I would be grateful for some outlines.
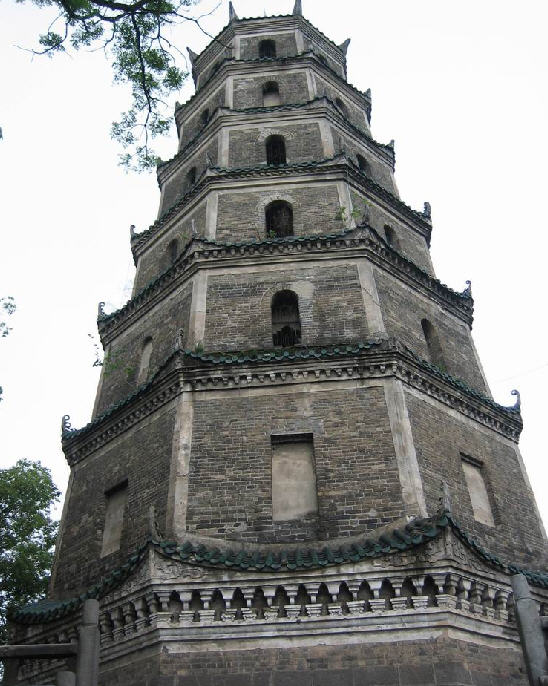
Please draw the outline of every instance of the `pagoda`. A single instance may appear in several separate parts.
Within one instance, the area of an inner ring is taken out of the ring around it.
[[[130,236],[136,270],[133,297],[116,313],[99,312],[98,327],[105,353],[92,421],[78,430],[63,418],[62,446],[71,469],[48,599],[18,612],[11,627],[14,643],[64,642],[74,636],[84,599],[99,598],[101,638],[100,686],[284,686],[525,685],[527,681],[515,619],[510,576],[521,570],[541,608],[548,598],[547,541],[518,448],[522,423],[519,404],[506,408],[493,400],[472,340],[473,301],[470,284],[458,293],[436,279],[429,252],[432,224],[429,203],[418,212],[401,201],[394,179],[394,143],[378,143],[370,133],[371,97],[346,81],[348,40],[338,46],[307,21],[297,0],[291,15],[240,19],[230,2],[228,24],[199,56],[189,50],[196,93],[175,111],[179,150],[157,169],[161,194],[158,218],[149,229]],[[61,661],[20,661],[16,684],[50,682]]]

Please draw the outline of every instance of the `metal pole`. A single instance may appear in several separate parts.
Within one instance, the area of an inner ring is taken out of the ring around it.
[[[517,574],[510,577],[513,590],[518,628],[529,680],[531,686],[538,686],[541,678],[547,671],[547,659],[544,638],[538,606],[531,593],[527,580],[523,574]]]
[[[77,686],[97,686],[98,682],[99,660],[99,653],[100,641],[98,624],[99,616],[99,602],[93,599],[89,599],[84,602],[83,611],[82,622],[78,630],[79,634],[78,643],[77,668],[76,671]]]

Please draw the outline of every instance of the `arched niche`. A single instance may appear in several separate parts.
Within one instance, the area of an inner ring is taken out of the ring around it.
[[[267,107],[280,105],[280,96],[278,83],[274,81],[269,81],[264,84],[262,89],[263,99],[263,106]]]
[[[283,136],[276,134],[268,137],[265,141],[267,164],[277,166],[286,164],[286,151],[285,140]]]
[[[293,235],[293,211],[291,205],[287,202],[283,200],[275,200],[265,207],[265,216],[267,236],[280,238]]]
[[[274,40],[270,39],[266,39],[259,42],[259,58],[276,58],[276,44]]]
[[[287,347],[293,346],[301,342],[301,324],[297,294],[290,290],[283,290],[274,294],[271,305],[272,325],[272,337],[274,346]]]

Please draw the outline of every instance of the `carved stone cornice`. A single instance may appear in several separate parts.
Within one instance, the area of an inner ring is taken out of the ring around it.
[[[225,243],[201,239],[193,239],[171,267],[119,310],[98,319],[98,328],[103,345],[107,344],[192,276],[197,269],[229,264],[231,266],[258,264],[276,261],[300,261],[318,258],[344,259],[366,257],[374,264],[434,301],[470,326],[473,320],[473,299],[466,294],[457,293],[428,274],[391,247],[371,227],[363,226],[336,234],[264,240],[260,242]]]
[[[302,347],[246,352],[231,352],[206,354],[189,351],[174,351],[160,367],[150,382],[81,429],[71,429],[62,433],[63,450],[70,465],[74,464],[123,433],[182,392],[183,385],[196,392],[201,392],[331,381],[398,379],[402,382],[511,440],[517,442],[523,426],[519,410],[501,406],[418,356],[394,339],[375,339],[364,342],[356,342],[320,347]]]
[[[235,182],[266,179],[275,180],[298,178],[312,173],[316,180],[322,179],[327,175],[338,173],[341,180],[351,180],[355,187],[370,195],[372,199],[383,204],[394,216],[399,217],[426,240],[429,245],[432,227],[431,223],[422,212],[414,210],[390,192],[359,171],[357,167],[347,159],[343,153],[334,157],[318,161],[297,163],[279,166],[256,165],[251,167],[233,168],[211,167],[204,173],[195,186],[189,191],[153,224],[146,230],[132,237],[131,248],[135,261],[147,249],[149,245],[178,221],[190,202],[204,198],[209,191],[221,186],[225,186],[228,181]]]

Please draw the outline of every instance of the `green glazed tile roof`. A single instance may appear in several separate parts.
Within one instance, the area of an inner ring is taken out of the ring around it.
[[[280,238],[266,238],[261,240],[225,242],[202,238],[196,239],[207,249],[217,250],[246,248],[259,249],[265,246],[279,246],[311,243],[315,245],[319,242],[326,244],[342,239],[348,238],[352,239],[353,229],[346,229],[337,233],[296,236],[291,236]],[[98,320],[99,331],[101,332],[112,322],[123,317],[136,309],[152,295],[168,283],[184,261],[188,259],[188,250],[193,242],[189,241],[173,265],[168,268],[125,303],[120,309],[110,313],[101,315]],[[372,233],[391,255],[395,255],[419,280],[431,288],[443,292],[444,296],[464,307],[471,317],[473,310],[473,300],[469,291],[457,292],[420,268],[411,260],[395,250],[370,226],[364,224],[355,229],[367,229]]]
[[[134,572],[144,558],[148,549],[148,542],[130,556],[126,562],[103,578],[96,584],[77,597],[61,601],[45,599],[19,609],[12,614],[12,618],[17,622],[25,624],[40,623],[45,623],[57,620],[69,615],[78,610],[86,599],[94,598],[99,599],[118,587]]]
[[[182,159],[187,153],[203,136],[218,111],[224,110],[231,113],[236,113],[245,114],[281,112],[289,111],[308,108],[312,104],[327,100],[335,110],[336,104],[326,96],[320,96],[303,103],[289,103],[272,106],[259,106],[247,108],[229,108],[225,106],[218,107],[213,111],[207,124],[179,151],[174,156],[168,160],[162,160],[158,165],[158,171],[164,170],[167,165],[171,165],[174,161]],[[360,137],[366,139],[383,153],[388,155],[391,159],[392,168],[394,168],[394,162],[395,156],[393,148],[386,144],[381,143],[377,141],[367,132],[353,125],[350,121],[346,119],[344,124]]]
[[[338,359],[353,356],[373,349],[404,352],[416,363],[456,389],[474,398],[496,410],[520,416],[520,406],[502,406],[469,386],[463,381],[448,374],[429,362],[423,359],[411,350],[394,339],[372,340],[352,343],[310,347],[306,346],[279,349],[275,348],[260,350],[216,352],[208,353],[189,350],[172,352],[164,361],[149,381],[124,399],[113,405],[102,414],[80,429],[67,429],[62,432],[63,441],[82,435],[101,423],[110,416],[147,392],[154,384],[158,377],[176,357],[182,355],[187,367],[193,367],[214,365],[219,366],[223,365],[232,366],[243,364],[281,363],[311,359]]]
[[[506,574],[523,573],[533,586],[548,588],[548,573],[528,570],[512,564],[506,564],[498,557],[487,551],[461,528],[449,511],[443,510],[428,518],[416,518],[402,528],[397,528],[373,538],[365,537],[357,542],[335,546],[311,544],[274,551],[254,546],[253,550],[224,550],[206,545],[189,542],[178,543],[167,541],[149,540],[124,564],[78,597],[63,601],[43,600],[20,609],[13,614],[13,619],[20,624],[46,623],[60,619],[77,611],[87,598],[101,598],[123,583],[139,565],[150,544],[162,555],[178,561],[203,567],[236,571],[285,572],[321,569],[332,566],[363,561],[413,549],[438,537],[449,527],[467,548],[489,565]]]
[[[235,168],[211,167],[217,174],[229,178],[235,176],[252,176],[258,174],[281,175],[311,169],[317,169],[338,161],[359,178],[364,186],[397,207],[397,209],[411,218],[424,224],[430,233],[431,228],[430,224],[425,218],[422,212],[413,209],[393,194],[375,182],[348,162],[345,154],[338,154],[333,157],[315,161],[297,163],[275,166],[269,166],[264,164]],[[180,198],[167,210],[147,229],[135,235],[132,245],[137,247],[144,242],[151,236],[192,197],[200,191],[207,179],[216,177],[206,177],[204,172],[197,184]]]

